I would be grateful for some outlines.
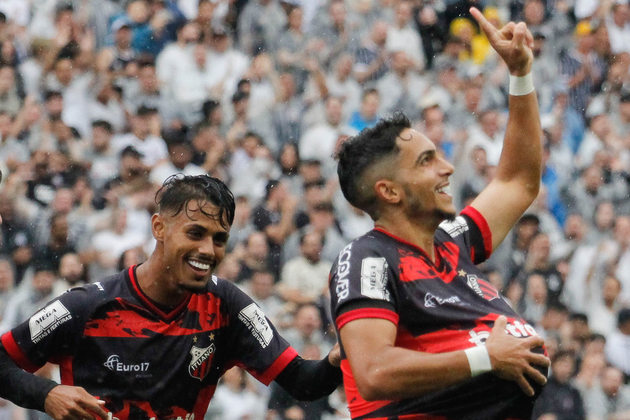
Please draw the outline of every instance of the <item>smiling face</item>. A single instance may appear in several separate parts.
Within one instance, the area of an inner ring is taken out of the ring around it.
[[[439,224],[444,219],[453,217],[456,213],[452,197],[449,190],[449,177],[454,171],[453,166],[440,155],[435,146],[426,136],[413,129],[404,129],[397,140],[397,144],[400,150],[396,163],[397,167],[393,180],[402,187],[403,195],[401,202],[405,207],[405,212],[410,219],[424,220]]]
[[[190,200],[178,214],[174,215],[167,213],[153,215],[152,226],[157,243],[156,251],[161,257],[164,273],[164,280],[161,285],[161,294],[173,301],[189,292],[203,292],[215,269],[225,256],[227,242],[229,234],[227,223],[222,224],[217,217],[212,216],[218,213],[218,208],[213,204],[206,202],[199,203],[195,200]]]

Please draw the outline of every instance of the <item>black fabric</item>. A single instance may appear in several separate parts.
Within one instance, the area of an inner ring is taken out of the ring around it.
[[[276,382],[294,398],[298,400],[312,401],[332,393],[342,382],[342,376],[340,368],[335,367],[330,364],[327,357],[318,361],[306,360],[297,355],[276,378]]]
[[[19,367],[9,356],[2,345],[0,343],[0,382],[2,385],[0,388],[0,397],[9,400],[18,405],[25,408],[44,411],[44,406],[45,400],[49,392],[58,384],[51,380],[30,374]]]

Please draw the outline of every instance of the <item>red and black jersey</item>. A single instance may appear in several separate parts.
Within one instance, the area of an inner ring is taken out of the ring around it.
[[[517,337],[536,335],[536,331],[521,318],[475,265],[484,261],[491,254],[491,233],[486,221],[478,211],[468,206],[455,220],[443,221],[435,235],[435,264],[422,249],[395,236],[378,227],[352,242],[343,249],[331,270],[330,286],[333,316],[338,330],[352,320],[363,318],[377,318],[386,319],[397,325],[396,346],[424,352],[439,353],[466,349],[485,342],[497,317],[506,314],[508,321],[507,332]],[[342,344],[342,368],[347,399],[353,419],[405,419],[409,418],[482,419],[529,418],[534,399],[525,396],[515,383],[502,380],[490,373],[481,375],[457,385],[416,398],[394,401],[366,401],[359,394]]]
[[[236,365],[243,367],[261,382],[268,384],[297,356],[297,352],[281,337],[256,304],[231,283],[213,276],[205,293],[193,294],[176,308],[165,313],[139,289],[133,267],[103,281],[70,290],[51,302],[25,322],[1,337],[2,345],[19,366],[33,372],[49,360],[60,365],[62,383],[80,386],[106,402],[105,409],[118,419],[203,419],[219,378],[228,369]]]

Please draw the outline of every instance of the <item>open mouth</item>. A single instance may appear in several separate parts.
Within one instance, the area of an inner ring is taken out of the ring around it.
[[[441,186],[436,189],[436,192],[440,194],[445,194],[449,196],[451,196],[451,189],[450,184],[446,184]]]
[[[189,257],[186,261],[189,266],[195,271],[200,274],[206,274],[211,268],[211,264],[194,259],[190,258]]]

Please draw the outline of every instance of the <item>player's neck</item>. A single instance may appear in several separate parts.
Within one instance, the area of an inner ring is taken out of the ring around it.
[[[168,284],[172,284],[167,277],[170,275],[161,262],[152,254],[147,261],[136,268],[136,276],[138,284],[143,293],[156,303],[162,305],[174,307],[188,297],[188,293],[175,293],[169,289]]]
[[[434,244],[434,236],[436,228],[430,226],[417,223],[413,223],[408,219],[403,217],[397,218],[388,218],[384,217],[375,221],[375,226],[384,230],[391,234],[422,249],[429,257],[433,261],[435,261]]]

